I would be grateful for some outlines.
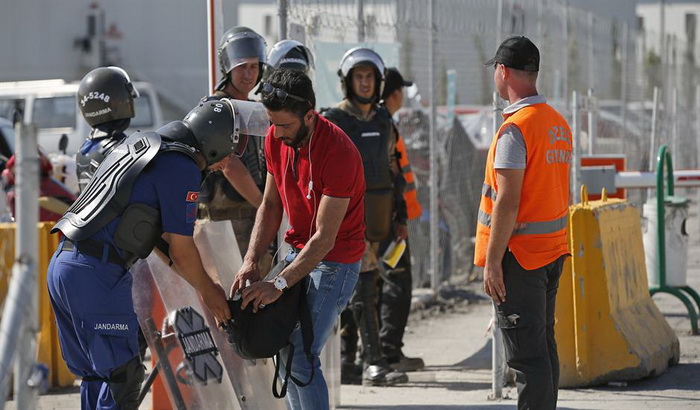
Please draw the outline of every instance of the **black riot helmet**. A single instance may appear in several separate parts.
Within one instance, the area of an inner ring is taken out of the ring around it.
[[[140,95],[133,85],[126,71],[119,67],[110,66],[97,68],[87,73],[80,83],[77,94],[78,106],[85,120],[93,127],[110,121],[133,118],[135,114],[134,109],[134,99]]]
[[[195,147],[204,157],[208,165],[212,165],[232,153],[240,157],[245,150],[247,142],[247,135],[241,134],[236,108],[233,102],[227,98],[203,102],[189,112],[183,120],[184,125],[190,130],[195,141]]]
[[[248,27],[241,26],[237,26],[228,30],[222,37],[217,51],[218,55],[220,70],[223,76],[222,80],[216,85],[216,90],[222,90],[229,78],[230,71],[237,66],[245,63],[247,59],[253,58],[257,58],[259,62],[259,74],[257,82],[261,80],[266,64],[266,43],[263,37]]]
[[[383,90],[385,74],[385,66],[381,57],[374,51],[368,48],[360,47],[356,47],[347,51],[340,60],[339,66],[337,74],[341,78],[341,82],[346,98],[350,99],[354,99],[363,104],[374,102],[378,102]],[[374,68],[376,78],[374,96],[370,101],[353,94],[352,83],[351,75],[353,69],[360,66],[369,66]]]

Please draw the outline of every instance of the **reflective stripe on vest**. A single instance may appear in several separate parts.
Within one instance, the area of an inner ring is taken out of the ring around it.
[[[515,223],[525,225],[514,230],[512,236],[536,234],[545,234],[554,233],[566,228],[568,219],[568,214],[554,220],[547,221]],[[478,222],[490,228],[491,226],[491,215],[479,209],[478,214]]]
[[[482,187],[482,196],[484,196],[489,198],[493,201],[495,202],[497,197],[497,193],[492,187],[485,183],[484,183]]]

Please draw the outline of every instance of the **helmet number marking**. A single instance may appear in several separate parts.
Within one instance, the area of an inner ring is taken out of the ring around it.
[[[96,92],[90,92],[84,96],[81,100],[81,105],[84,107],[88,100],[101,100],[106,103],[109,103],[111,97],[107,94],[98,92],[94,91]]]

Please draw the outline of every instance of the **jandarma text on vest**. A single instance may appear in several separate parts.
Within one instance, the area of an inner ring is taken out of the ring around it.
[[[118,323],[96,323],[94,327],[94,330],[110,330],[127,331],[130,329],[129,328],[128,324]]]

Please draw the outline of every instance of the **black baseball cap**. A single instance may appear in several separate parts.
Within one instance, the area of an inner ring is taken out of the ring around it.
[[[496,62],[513,69],[532,72],[539,72],[540,55],[538,48],[527,37],[521,36],[515,36],[507,39],[500,45],[494,57],[484,63],[485,67],[493,66]]]
[[[405,80],[396,67],[391,67],[386,69],[385,78],[385,83],[383,91],[381,98],[384,99],[386,98],[395,91],[403,87],[408,87],[413,85],[413,82]]]

